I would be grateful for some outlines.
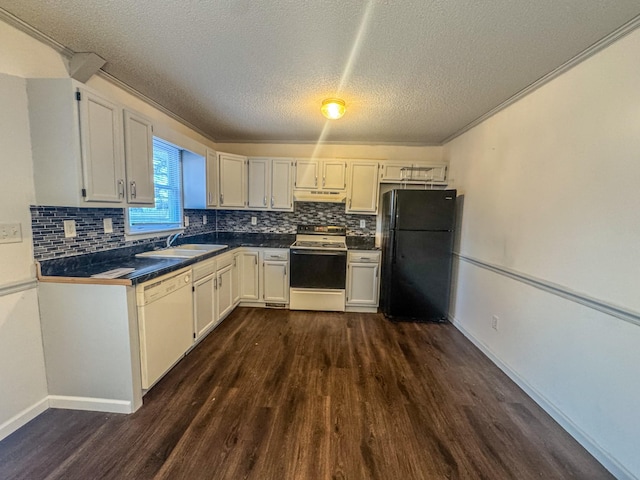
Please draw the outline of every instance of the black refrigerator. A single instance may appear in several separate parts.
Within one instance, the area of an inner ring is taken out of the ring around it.
[[[453,237],[455,220],[456,190],[393,190],[383,194],[382,243],[383,258],[381,279],[381,308],[385,316],[393,320],[436,321],[446,321],[448,313],[451,283]]]

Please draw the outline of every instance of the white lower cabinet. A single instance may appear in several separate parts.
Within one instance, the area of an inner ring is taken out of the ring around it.
[[[244,251],[240,253],[239,261],[240,259],[240,297],[241,301],[260,301],[259,280],[259,251]]]
[[[233,302],[232,274],[233,264],[229,263],[218,269],[217,274],[217,292],[216,296],[218,309],[217,319],[219,321],[228,315],[235,306]]]
[[[348,311],[356,311],[360,309],[364,311],[376,311],[379,299],[379,292],[380,252],[362,251],[348,252],[347,269],[346,303]]]
[[[263,267],[262,271],[263,287],[263,299],[265,303],[276,303],[284,305],[289,302],[289,273],[288,250],[283,249],[281,250],[268,250],[263,252]]]
[[[235,307],[240,301],[240,275],[241,271],[239,262],[240,262],[240,253],[233,253],[232,276],[232,293],[233,303]]]
[[[195,264],[193,268],[193,297],[194,319],[194,339],[198,340],[211,328],[217,319],[216,314],[216,270],[217,264],[215,258]]]

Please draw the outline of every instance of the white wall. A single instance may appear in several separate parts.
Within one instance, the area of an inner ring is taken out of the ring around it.
[[[444,146],[444,154],[463,200],[462,222],[458,248],[462,255],[519,273],[640,315],[640,187],[640,31],[636,31]],[[640,477],[640,408],[640,327],[461,259],[456,264],[456,289],[452,312],[455,323],[540,402],[611,470],[621,477]],[[499,315],[499,331],[491,329],[491,315]]]
[[[33,259],[29,205],[33,203],[34,195],[25,80],[17,77],[0,74],[0,168],[3,181],[0,190],[0,223],[21,223],[23,242],[0,245],[0,287],[27,281],[34,278]],[[42,411],[47,389],[35,284],[27,290],[0,296],[0,438]]]

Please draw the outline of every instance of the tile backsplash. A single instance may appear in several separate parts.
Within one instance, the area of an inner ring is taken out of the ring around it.
[[[32,206],[31,210],[34,250],[34,256],[37,261],[109,250],[115,248],[155,242],[167,237],[166,235],[140,240],[125,240],[124,228],[125,218],[123,208],[87,208]],[[344,204],[332,203],[295,202],[293,212],[252,211],[236,210],[201,210],[185,209],[184,215],[189,217],[189,226],[184,230],[186,236],[215,232],[272,233],[295,233],[297,224],[319,224],[346,225],[349,236],[375,236],[376,217],[369,215],[347,215],[344,211]],[[77,237],[64,238],[63,220],[75,220]],[[104,234],[103,219],[112,218],[113,233]],[[365,220],[366,228],[360,228],[360,220]],[[251,217],[256,217],[256,225],[251,224]],[[205,214],[207,218],[207,224],[202,221]]]

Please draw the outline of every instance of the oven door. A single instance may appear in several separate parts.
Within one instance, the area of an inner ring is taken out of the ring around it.
[[[345,289],[346,281],[346,271],[347,251],[339,251],[299,249],[291,248],[290,253],[290,287],[295,288],[338,289]]]

